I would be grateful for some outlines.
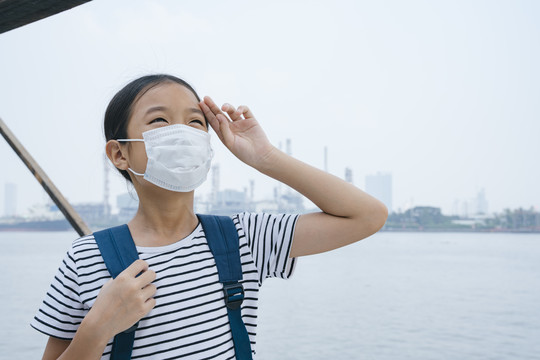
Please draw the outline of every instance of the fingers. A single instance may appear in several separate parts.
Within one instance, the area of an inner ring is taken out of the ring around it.
[[[205,96],[203,102],[201,102],[201,107],[210,120],[210,118],[214,117],[219,120],[228,120],[225,113],[229,116],[231,120],[235,121],[244,118],[252,118],[254,117],[252,113],[247,106],[243,105],[239,106],[237,110],[233,105],[228,103],[222,104],[221,110],[209,96]],[[205,108],[207,108],[207,112],[205,112]],[[223,119],[221,116],[218,115],[223,115]]]
[[[215,114],[214,113],[207,104],[203,101],[202,100],[199,104],[199,105],[211,127],[212,127],[219,137],[221,138],[221,135],[219,129],[219,122]]]
[[[149,313],[156,305],[156,300],[154,298],[150,298],[146,301],[145,306],[145,315]]]
[[[200,104],[200,106],[212,127],[222,142],[224,141],[223,130],[220,123],[226,123],[230,121],[227,117],[220,109],[210,97],[205,96],[203,100]]]
[[[243,105],[240,106],[236,109],[230,104],[227,103],[222,106],[222,110],[227,112],[227,113],[232,120],[235,121],[243,119],[254,118],[253,114],[247,106]]]
[[[254,118],[254,116],[250,109],[246,106],[244,105],[242,105],[238,107],[237,112],[242,116],[247,119],[248,118]]]
[[[157,290],[157,288],[154,284],[150,284],[148,285],[142,289],[142,293],[143,299],[145,299],[147,301],[151,299],[155,294]]]
[[[131,277],[135,277],[142,272],[148,270],[148,263],[143,260],[139,259],[134,262],[119,275],[119,276],[123,274],[123,275]]]
[[[154,271],[149,269],[148,263],[143,260],[139,259],[134,262],[119,275],[119,277],[123,277],[125,279],[133,279],[137,287],[142,289],[156,279],[156,275]]]
[[[210,110],[213,115],[217,117],[218,114],[225,115],[209,96],[205,96],[203,100],[203,102]]]
[[[236,112],[236,110],[234,106],[230,104],[226,103],[222,105],[221,109],[226,112],[233,121],[239,120],[240,118],[240,114]]]
[[[213,121],[215,121],[216,117],[215,115],[204,101],[199,102],[199,106],[203,112],[205,117],[210,123]]]
[[[234,146],[236,137],[241,130],[242,126],[246,127],[245,123],[234,124],[237,121],[250,119],[255,120],[253,114],[247,106],[243,105],[238,107],[238,110],[232,105],[228,103],[222,104],[221,110],[210,97],[205,96],[203,101],[199,104],[202,110],[210,124],[215,131],[219,138],[226,147],[230,149]]]
[[[145,271],[140,275],[136,278],[138,285],[142,288],[154,281],[156,278],[156,273],[152,270],[149,270]]]
[[[222,110],[227,112],[227,113],[232,120],[235,121],[243,119],[243,115],[246,110],[249,111],[246,106],[241,106],[237,109],[232,105],[227,103],[222,106]]]
[[[232,133],[229,125],[230,121],[226,114],[221,111],[220,109],[210,97],[205,96],[203,102],[201,102],[200,106],[210,123],[210,124],[220,139],[226,146],[232,142],[234,137]]]

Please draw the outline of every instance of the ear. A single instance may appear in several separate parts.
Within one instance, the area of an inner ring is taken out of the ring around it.
[[[116,140],[109,140],[106,144],[106,154],[109,159],[115,167],[121,170],[127,170],[129,166],[128,162],[123,150],[127,150]]]

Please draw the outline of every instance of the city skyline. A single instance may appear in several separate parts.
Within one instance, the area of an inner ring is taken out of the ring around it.
[[[393,207],[392,188],[392,174],[388,172],[379,172],[365,176],[365,186],[360,188],[385,203],[390,212],[401,213],[418,206],[427,206],[441,208],[444,214],[465,217],[481,214],[489,215],[499,213],[506,209],[514,209],[509,207],[496,211],[489,211],[489,203],[483,188],[474,196],[454,200],[453,209],[445,211],[439,204],[432,203],[418,204],[411,202],[397,207]],[[12,183],[4,183],[3,201],[4,207],[0,217],[21,216],[27,216],[31,209],[53,203],[43,189],[43,201],[34,203],[26,208],[20,209],[17,205],[17,185]],[[213,198],[212,191],[231,191],[244,192],[248,198],[258,201],[271,200],[271,197],[261,197],[254,194],[256,186],[255,181],[250,182],[251,188],[246,187],[238,188],[222,188],[218,185],[220,181],[215,179],[214,174],[215,164],[210,171],[206,184],[212,184],[213,189],[209,192],[200,193],[196,190],[195,201],[208,201]],[[116,215],[121,207],[129,203],[132,207],[136,191],[114,194],[108,197],[109,212],[113,208]],[[111,184],[104,185],[102,201],[70,203],[71,205],[104,204],[105,193]],[[349,168],[345,168],[345,175],[343,179],[347,181],[347,175],[352,179],[353,175]],[[302,197],[308,208],[315,208],[306,198]],[[384,180],[382,185],[375,185],[376,180]],[[519,207],[527,210],[531,207]],[[388,194],[388,186],[390,186],[390,194]],[[371,186],[367,183],[371,181]]]

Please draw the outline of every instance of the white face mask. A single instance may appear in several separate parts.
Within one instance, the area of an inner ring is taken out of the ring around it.
[[[185,125],[177,124],[157,128],[143,133],[143,139],[120,139],[116,141],[137,141],[144,142],[148,160],[145,173],[141,175],[130,168],[128,170],[154,184],[165,189],[178,192],[188,192],[195,189],[205,181],[209,170],[213,154],[210,142],[210,136],[207,132]]]

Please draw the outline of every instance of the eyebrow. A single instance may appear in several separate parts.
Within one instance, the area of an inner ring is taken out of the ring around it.
[[[159,111],[163,111],[167,110],[167,108],[163,106],[156,106],[148,109],[145,114],[146,115],[150,113]]]
[[[168,110],[168,108],[164,106],[157,106],[149,108],[146,112],[146,115],[151,114],[149,113],[160,111],[164,111]],[[204,118],[204,114],[201,109],[197,108],[191,108],[187,109],[187,112],[192,113],[196,113],[202,115]]]
[[[189,107],[188,112],[193,113],[197,113],[203,116],[204,118],[204,114],[202,110],[198,108],[190,108]]]

